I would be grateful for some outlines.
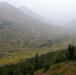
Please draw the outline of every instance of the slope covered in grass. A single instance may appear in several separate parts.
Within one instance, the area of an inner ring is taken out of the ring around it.
[[[48,71],[44,73],[44,70],[43,69],[41,70],[36,71],[35,74],[36,75],[76,75],[76,61],[72,62],[74,61],[69,61],[71,62],[63,63],[59,63],[55,65],[52,65]]]

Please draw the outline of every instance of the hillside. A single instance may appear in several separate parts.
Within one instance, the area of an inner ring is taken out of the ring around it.
[[[1,2],[3,3],[0,3],[0,60],[1,58],[0,63],[0,65],[3,65],[16,62],[20,61],[21,59],[25,59],[33,57],[35,55],[36,51],[39,51],[39,55],[44,54],[51,51],[52,50],[56,50],[60,48],[61,47],[57,47],[60,46],[61,45],[61,41],[65,39],[67,37],[63,35],[67,35],[68,34],[64,31],[65,29],[51,24],[44,22],[31,16],[26,13],[22,12],[19,8],[17,8],[5,2]],[[59,45],[58,44],[59,42]]]
[[[72,20],[68,22],[60,21],[59,20],[55,20],[55,19],[49,20],[46,18],[35,13],[33,11],[23,6],[23,7],[20,8],[21,11],[23,11],[24,13],[29,15],[41,21],[48,23],[55,26],[55,25],[58,26],[60,29],[62,29],[62,30],[60,30],[58,29],[58,31],[57,31],[58,33],[55,34],[55,35],[58,35],[58,36],[55,36],[55,40],[54,37],[53,37],[54,35],[53,35],[50,37],[51,40],[51,37],[53,38],[52,40],[57,45],[58,48],[60,46],[62,47],[64,45],[64,47],[70,43],[71,43],[75,45],[76,44],[75,40],[76,40],[76,26],[75,25],[76,24],[76,20]],[[42,46],[49,41],[46,42]],[[54,34],[53,32],[52,34]],[[55,47],[55,44],[54,47]],[[62,32],[60,33],[60,32]],[[50,35],[52,35],[50,34]],[[61,34],[59,35],[59,34]],[[60,36],[58,37],[58,36]],[[51,32],[51,31],[50,31]],[[54,31],[53,31],[54,32]],[[50,40],[49,40],[50,41]]]
[[[2,75],[6,75],[4,74],[9,75],[76,75],[76,47],[74,47],[74,46],[70,44],[67,49],[63,50],[61,50],[49,52],[46,54],[39,55],[39,51],[38,54],[37,52],[35,56],[31,58],[26,60],[27,59],[22,59],[18,62],[13,64],[9,64],[2,66],[0,66],[0,74]]]
[[[66,27],[71,34],[75,34],[76,36],[76,20],[72,19],[74,20],[72,20],[68,23],[66,24],[65,29]]]
[[[51,42],[50,43],[50,44],[55,41],[52,40],[55,40],[61,37],[65,38],[63,36],[63,34],[66,34],[63,28],[49,24],[45,22],[43,22],[33,17],[28,15],[29,14],[24,13],[15,7],[7,3],[0,3],[0,36],[1,34],[0,38],[0,42],[3,41],[5,45],[6,44],[10,45],[10,47],[12,46],[16,47],[35,46],[40,46],[47,42],[49,41],[47,40],[53,41]]]
[[[28,7],[23,6],[19,8],[20,10],[26,14],[28,14],[30,16],[34,17],[34,18],[47,23],[51,24],[50,20],[43,16],[34,12],[30,9],[26,8]]]
[[[48,53],[48,52],[61,49],[62,48],[66,48],[69,43],[73,43],[75,44],[76,42],[75,41],[76,37],[75,39],[75,33],[72,37],[70,34],[70,32],[68,32],[66,28],[64,28],[50,24],[44,21],[41,21],[41,20],[34,17],[28,14],[21,11],[20,9],[13,6],[7,3],[3,2],[4,3],[0,3],[0,60],[1,58],[0,63],[0,65],[3,65],[11,63],[20,61],[21,59],[25,59],[29,58],[34,57],[34,56],[37,51],[39,52],[39,55]],[[16,58],[13,58],[14,57]]]
[[[74,62],[63,63],[55,64],[57,65],[52,65],[48,71],[44,73],[43,69],[39,70],[35,72],[35,75],[76,75],[76,61]]]
[[[75,4],[71,1],[70,0],[69,4],[68,1],[47,1],[39,1],[39,0],[35,2],[36,1],[15,1],[15,2],[12,0],[11,1],[5,0],[5,2],[2,1],[4,0],[1,0],[0,7],[0,75],[76,75],[76,36],[76,28],[75,11],[76,10],[72,9],[74,6]],[[42,15],[37,13],[43,13]],[[67,2],[68,4],[67,6]],[[30,7],[31,5],[31,9]],[[34,8],[34,12],[33,10]],[[73,7],[72,6],[73,4]]]

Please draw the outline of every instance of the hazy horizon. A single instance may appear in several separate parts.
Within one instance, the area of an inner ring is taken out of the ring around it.
[[[0,2],[7,2],[13,5],[15,5],[13,6],[20,8],[18,7],[24,6],[30,9],[36,13],[48,18],[48,19],[52,19],[62,21],[71,21],[72,19],[76,19],[76,14],[75,16],[76,10],[75,9],[76,5],[76,1],[74,0],[24,0],[26,1],[22,0],[0,0]]]

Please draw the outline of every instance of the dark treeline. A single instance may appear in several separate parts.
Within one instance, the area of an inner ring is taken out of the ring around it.
[[[73,60],[73,62],[76,58],[76,50],[74,46],[70,44],[66,50],[59,50],[55,52],[52,52],[39,56],[37,52],[36,55],[34,58],[27,59],[25,62],[25,60],[21,60],[21,62],[16,64],[12,64],[6,65],[2,67],[0,67],[0,75],[34,75],[34,72],[37,70],[44,68],[44,72],[45,72],[52,66],[50,65],[56,64],[62,62],[70,61]]]

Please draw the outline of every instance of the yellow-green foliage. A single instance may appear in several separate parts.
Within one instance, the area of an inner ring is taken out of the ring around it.
[[[51,51],[56,50],[54,47],[54,49],[52,48],[38,48],[40,49],[36,48],[20,48],[22,49],[13,50],[5,51],[4,53],[5,55],[4,56],[0,58],[0,66],[12,63],[16,63],[24,59],[26,59],[34,57],[36,54],[37,51],[39,55],[45,54]]]

